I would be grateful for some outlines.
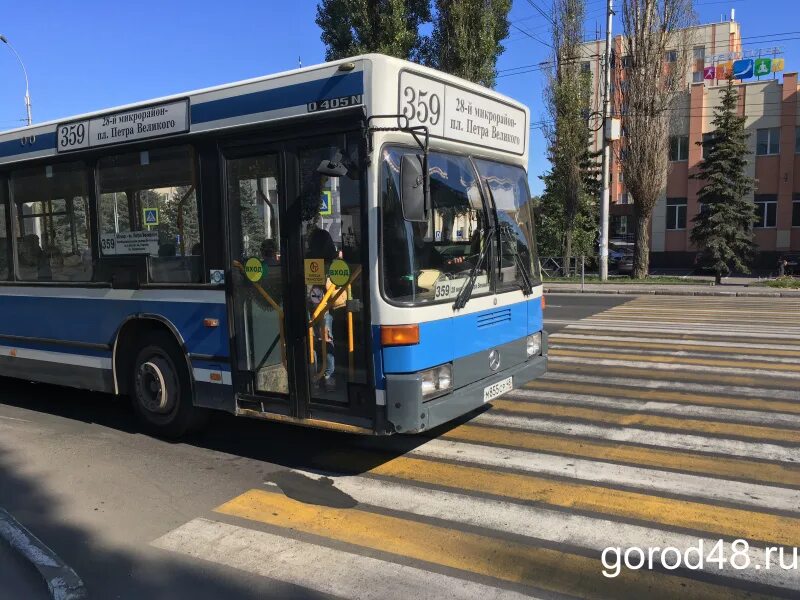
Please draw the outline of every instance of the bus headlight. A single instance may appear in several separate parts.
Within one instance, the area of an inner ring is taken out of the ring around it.
[[[448,391],[452,386],[452,368],[451,364],[447,364],[425,370],[420,372],[421,378],[421,389],[423,398],[427,398]]]
[[[534,334],[532,334],[527,337],[527,343],[526,345],[527,355],[529,358],[536,355],[540,355],[542,348],[542,341],[541,332],[537,332]]]

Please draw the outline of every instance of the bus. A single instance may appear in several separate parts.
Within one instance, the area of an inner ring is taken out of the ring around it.
[[[406,61],[370,54],[0,133],[0,375],[127,396],[149,432],[171,438],[201,426],[211,411],[372,435],[424,432],[480,407],[545,372],[547,357],[542,288],[527,174],[530,119],[526,106],[475,84]]]

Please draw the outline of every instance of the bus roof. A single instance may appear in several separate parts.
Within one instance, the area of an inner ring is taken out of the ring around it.
[[[322,111],[334,111],[361,105],[368,114],[389,114],[401,112],[398,77],[406,73],[429,82],[434,86],[462,90],[480,104],[487,102],[514,113],[511,119],[517,126],[516,137],[525,136],[519,154],[527,153],[528,108],[496,92],[447,74],[406,61],[378,54],[363,55],[174,95],[166,96],[11,130],[0,133],[0,164],[21,161],[95,147],[108,146],[173,135],[196,133],[239,126],[276,121]],[[469,135],[456,129],[454,137],[471,144]],[[442,130],[448,113],[446,104],[437,124]],[[463,128],[472,127],[483,136],[484,131],[472,121]],[[497,115],[492,123],[503,117]],[[441,137],[448,137],[443,130]]]

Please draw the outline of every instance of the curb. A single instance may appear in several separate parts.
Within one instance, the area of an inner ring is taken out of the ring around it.
[[[68,566],[49,548],[6,511],[0,507],[0,537],[4,539],[14,551],[33,564],[46,583],[53,600],[88,600],[88,593],[80,577]]]
[[[627,295],[631,296],[654,295],[677,296],[704,296],[737,297],[800,298],[800,291],[762,291],[752,290],[744,291],[722,290],[680,290],[658,289],[651,290],[633,289],[587,289],[583,290],[567,288],[545,288],[542,293],[549,294],[565,294],[616,295]]]

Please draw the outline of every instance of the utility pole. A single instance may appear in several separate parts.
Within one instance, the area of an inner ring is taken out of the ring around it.
[[[600,209],[600,277],[602,281],[606,281],[608,277],[608,250],[609,228],[610,178],[611,147],[610,143],[611,131],[611,56],[613,8],[613,0],[607,0],[607,8],[606,39],[604,57],[604,76],[602,145],[603,149],[602,164],[602,193]]]
[[[25,96],[24,98],[26,110],[26,121],[28,126],[32,126],[31,98],[30,100],[28,78],[27,71],[23,62],[16,50],[7,39],[5,35],[0,35],[0,41],[8,46],[17,59],[22,68],[25,80]]]

